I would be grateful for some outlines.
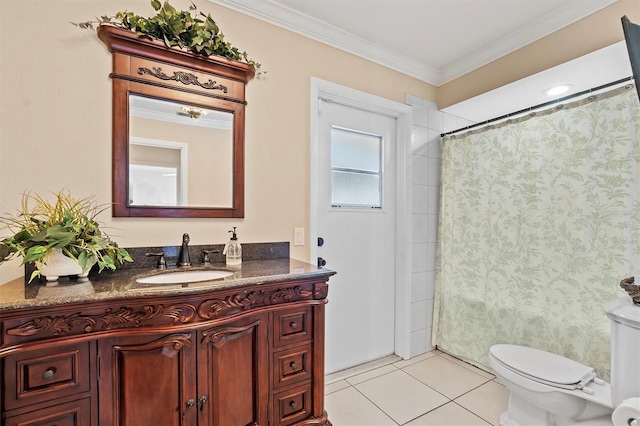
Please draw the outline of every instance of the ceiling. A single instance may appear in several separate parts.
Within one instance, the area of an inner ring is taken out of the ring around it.
[[[583,18],[617,1],[613,0],[209,0],[216,3],[367,59],[434,85],[439,86],[478,68]],[[628,62],[624,45],[608,53],[617,59],[610,67],[591,66],[610,63],[599,57],[590,60],[586,57],[567,72],[580,78],[579,82],[565,81],[563,67],[557,67],[553,73],[539,73],[546,77],[538,83],[534,76],[501,88],[500,97],[494,98],[495,93],[490,92],[452,107],[468,106],[450,113],[478,122],[537,104],[543,90],[556,83],[572,83],[574,93],[618,78],[610,75],[612,66],[616,74],[630,75],[630,67],[620,70],[618,64]],[[536,98],[529,99],[527,93],[536,84]],[[525,106],[514,104],[513,99],[523,102]],[[492,99],[487,107],[486,96]],[[529,89],[522,91],[523,83]]]
[[[480,67],[589,15],[618,0],[211,0],[211,1],[317,40],[381,64],[434,85],[438,86]]]

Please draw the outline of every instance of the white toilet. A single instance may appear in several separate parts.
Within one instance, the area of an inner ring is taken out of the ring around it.
[[[598,379],[592,368],[555,354],[528,347],[502,344],[490,347],[489,362],[499,381],[510,390],[508,408],[500,418],[500,426],[517,426],[576,425],[591,426],[612,424],[612,413],[614,420],[620,417],[624,409],[624,426],[631,424],[626,417],[631,409],[630,417],[636,414],[634,406],[640,402],[640,370],[640,306],[634,305],[631,299],[626,296],[613,301],[606,313],[611,322],[611,384]],[[616,417],[613,409],[620,406]],[[636,417],[640,417],[639,405]]]

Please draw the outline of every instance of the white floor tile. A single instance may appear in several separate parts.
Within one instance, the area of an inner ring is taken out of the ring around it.
[[[382,411],[353,387],[344,389],[325,396],[325,406],[330,420],[334,426],[397,426],[397,424]]]
[[[407,360],[401,360],[396,356],[389,357],[326,376],[325,395],[327,413],[334,426],[486,426],[490,424],[499,425],[499,416],[507,409],[509,391],[495,380],[495,376],[436,349]]]
[[[485,383],[491,379],[482,376],[441,356],[436,356],[409,366],[403,369],[414,377],[447,397],[453,399]]]
[[[341,381],[337,381],[330,384],[325,385],[325,395],[341,390],[350,386],[350,384],[345,380],[339,380]]]
[[[432,350],[434,351],[427,352],[409,359],[396,362],[392,364],[398,368],[404,368],[410,365],[414,364],[418,362],[432,357],[443,353],[438,350]]]
[[[346,378],[345,380],[352,385],[356,385],[363,382],[392,372],[398,371],[398,368],[393,365],[388,365],[378,368],[350,377]]]
[[[441,405],[447,403],[448,399],[406,373],[399,370],[356,385],[356,389],[364,395],[378,407],[399,424],[403,424],[428,412]]]
[[[392,355],[350,368],[329,374],[325,376],[325,384],[333,383],[333,382],[345,379],[363,373],[388,365],[389,365],[401,360],[399,356],[395,355]]]
[[[454,402],[450,402],[406,424],[405,426],[489,426],[489,424],[482,419]]]
[[[495,379],[495,375],[480,368],[474,366],[464,361],[442,352],[442,357],[443,357],[457,364],[469,369],[477,374],[478,374],[489,379]]]
[[[499,417],[507,409],[509,392],[507,388],[493,381],[489,381],[481,386],[463,395],[454,401],[494,425],[499,425]]]

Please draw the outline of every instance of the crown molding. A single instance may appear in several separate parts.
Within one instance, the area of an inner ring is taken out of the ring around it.
[[[437,69],[429,65],[390,50],[322,21],[306,15],[272,0],[208,0],[211,2],[315,40],[436,86],[444,84],[525,46],[614,3],[619,0],[572,0],[553,12],[529,23],[508,37],[497,41],[474,54],[466,57],[442,69]]]
[[[436,69],[413,59],[396,53],[341,29],[309,16],[271,0],[208,0],[214,3],[277,26],[371,61],[431,84],[436,84],[440,79],[440,72]]]
[[[476,54],[468,56],[462,60],[442,69],[440,75],[440,81],[438,85],[444,84],[461,76],[511,53],[584,18],[618,1],[619,0],[572,0],[553,12],[532,21],[518,31],[511,34],[508,38],[495,42]],[[577,3],[581,7],[576,7]]]

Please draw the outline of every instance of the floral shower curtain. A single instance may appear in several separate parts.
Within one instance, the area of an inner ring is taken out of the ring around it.
[[[444,138],[442,157],[442,183],[436,287],[434,306],[433,342],[442,350],[488,370],[488,349],[495,343],[509,343],[530,346],[559,354],[595,368],[603,379],[609,378],[609,322],[604,312],[608,302],[625,293],[619,287],[620,280],[633,274],[640,266],[640,107],[635,89],[629,86],[496,125]]]

